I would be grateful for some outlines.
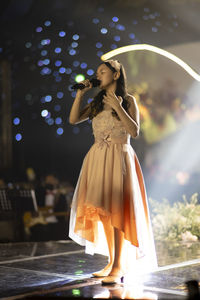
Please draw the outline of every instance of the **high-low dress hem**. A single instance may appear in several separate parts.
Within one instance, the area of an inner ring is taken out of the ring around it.
[[[140,267],[144,268],[149,271],[157,268],[157,261],[148,205],[145,187],[142,171],[137,156],[130,143],[130,137],[125,131],[121,123],[117,120],[113,120],[113,116],[107,112],[103,111],[93,119],[93,129],[95,137],[95,142],[89,150],[84,159],[73,196],[70,216],[69,237],[79,244],[85,247],[85,252],[91,254],[97,253],[108,256],[108,248],[101,220],[101,215],[108,217],[112,226],[120,230],[124,233],[124,247],[126,247],[126,259],[129,252],[129,262],[139,263]]]

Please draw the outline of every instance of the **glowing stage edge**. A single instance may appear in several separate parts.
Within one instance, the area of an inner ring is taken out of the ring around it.
[[[101,60],[104,61],[109,59],[113,57],[114,56],[127,52],[131,51],[144,50],[151,51],[155,53],[157,53],[168,58],[169,59],[173,61],[179,65],[190,75],[196,80],[200,82],[200,74],[199,74],[195,71],[187,64],[182,60],[173,54],[169,52],[158,47],[147,44],[136,44],[134,45],[130,45],[118,48],[113,50],[106,53],[101,56]]]

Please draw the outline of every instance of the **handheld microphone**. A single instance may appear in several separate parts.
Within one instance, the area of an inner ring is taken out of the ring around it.
[[[77,83],[73,85],[72,88],[73,89],[75,90],[78,89],[82,90],[83,89],[86,87],[83,83]],[[100,80],[99,80],[95,78],[91,78],[93,79],[89,80],[93,87],[96,87],[100,85]]]

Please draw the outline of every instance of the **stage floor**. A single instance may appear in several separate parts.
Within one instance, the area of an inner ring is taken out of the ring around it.
[[[157,271],[141,277],[135,275],[133,280],[126,283],[112,286],[101,286],[101,279],[91,278],[91,273],[100,269],[106,264],[106,257],[99,255],[90,256],[84,253],[84,248],[76,244],[72,240],[60,241],[29,243],[16,243],[0,244],[0,299],[17,299],[25,297],[35,298],[40,296],[44,297],[89,298],[109,298],[144,299],[186,299],[187,294],[185,282],[189,280],[199,280],[200,276],[200,243],[186,244],[181,243],[177,244],[162,243],[156,244],[156,248],[159,266]]]

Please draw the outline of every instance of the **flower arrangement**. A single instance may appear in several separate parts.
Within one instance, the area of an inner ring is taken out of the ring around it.
[[[183,201],[179,201],[172,204],[171,205],[167,199],[164,199],[161,203],[149,197],[150,206],[152,214],[152,223],[154,235],[156,241],[175,241],[194,242],[200,240],[200,205],[198,201],[198,193],[194,193],[188,202],[185,195],[183,195]]]

